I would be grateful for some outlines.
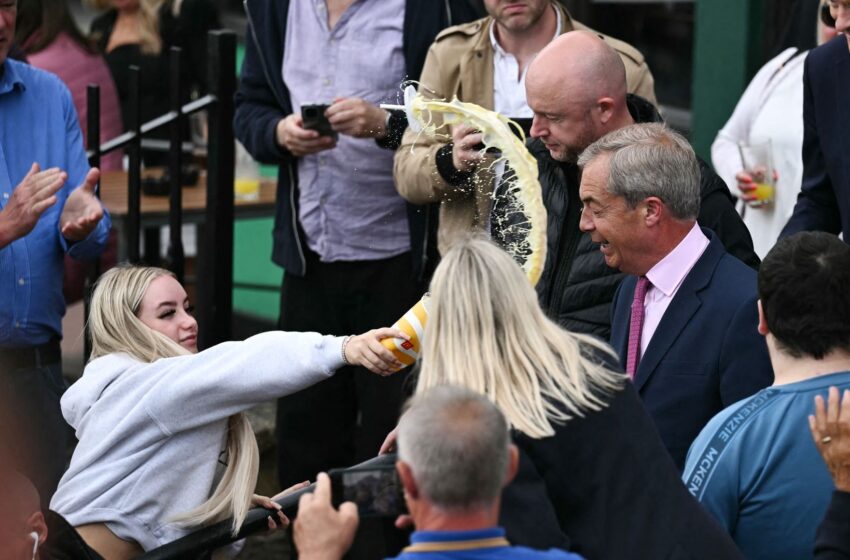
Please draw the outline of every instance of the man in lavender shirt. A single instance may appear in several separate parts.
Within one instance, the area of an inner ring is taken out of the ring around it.
[[[257,160],[280,165],[272,261],[284,268],[279,327],[285,330],[316,331],[344,335],[394,323],[423,293],[435,248],[429,247],[429,208],[408,205],[397,193],[392,176],[393,153],[407,124],[402,113],[390,113],[378,107],[382,103],[399,103],[402,81],[418,78],[428,47],[441,28],[478,17],[467,0],[436,2],[425,0],[247,0],[248,33],[234,121],[236,136]],[[277,423],[279,480],[283,488],[314,476],[320,471],[348,465],[376,454],[385,435],[395,426],[403,397],[405,374],[382,378],[347,367],[330,380],[279,401]],[[300,110],[306,104],[331,104],[324,113],[335,133],[327,136],[304,127]]]
[[[655,422],[664,444],[681,470],[689,445],[709,420],[720,410],[772,383],[773,375],[766,345],[757,329],[756,272],[728,253],[713,232],[696,224],[700,204],[699,167],[695,154],[685,139],[661,124],[632,124],[603,136],[584,151],[577,162],[582,171],[579,193],[583,205],[580,226],[598,245],[607,265],[628,274],[615,295],[612,311],[611,343]]]

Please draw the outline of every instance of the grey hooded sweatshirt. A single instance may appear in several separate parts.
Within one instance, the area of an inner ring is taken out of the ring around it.
[[[203,503],[215,489],[217,464],[224,448],[228,417],[262,402],[299,391],[331,376],[343,363],[341,356],[342,338],[309,333],[268,332],[240,342],[226,342],[199,353],[143,363],[125,354],[109,354],[87,364],[83,377],[68,389],[61,401],[63,416],[76,431],[79,444],[49,506],[75,526],[103,522],[121,539],[136,541],[145,551],[180,538],[190,531],[168,520]]]

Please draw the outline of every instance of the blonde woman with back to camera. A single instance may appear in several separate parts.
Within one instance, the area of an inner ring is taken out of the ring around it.
[[[741,558],[730,539],[687,492],[632,384],[621,374],[613,351],[597,338],[565,331],[543,314],[535,292],[513,259],[486,239],[468,239],[449,251],[437,269],[431,284],[431,310],[424,339],[423,356],[416,389],[417,393],[438,385],[455,384],[483,393],[500,408],[512,427],[521,455],[519,475],[503,494],[501,521],[511,542],[536,548],[565,547],[590,559],[655,558]]]
[[[195,528],[231,517],[235,535],[252,505],[274,506],[268,499],[254,496],[259,461],[256,439],[244,411],[253,406],[299,390],[327,378],[347,362],[363,366],[384,375],[400,365],[380,343],[380,339],[403,334],[393,329],[378,329],[353,337],[322,336],[316,333],[265,332],[241,342],[225,342],[199,353],[197,349],[197,327],[185,290],[170,272],[159,268],[121,267],[105,272],[94,291],[89,321],[92,339],[92,355],[81,379],[66,392],[61,402],[64,418],[75,428],[79,443],[50,507],[64,516],[92,548],[108,559],[128,558],[179,538]]]

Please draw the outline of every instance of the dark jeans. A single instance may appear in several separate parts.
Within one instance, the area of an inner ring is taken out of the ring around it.
[[[406,384],[407,370],[389,377],[380,377],[363,368],[343,367],[331,378],[295,394],[279,399],[277,412],[278,476],[282,489],[304,480],[314,480],[318,472],[339,467],[346,467],[376,455],[384,438],[396,425],[402,403],[411,390]],[[303,277],[286,275],[282,288],[280,328],[287,331],[315,331],[323,334],[340,335],[360,334],[374,328],[390,326],[408,310],[425,292],[425,283],[412,280],[411,253],[379,261],[322,263],[314,253],[307,251],[307,274]]]
[[[40,494],[42,509],[46,511],[50,500],[66,467],[68,428],[60,410],[60,399],[66,388],[62,374],[61,361],[28,368],[11,368],[4,364],[0,355],[0,425],[3,432],[0,436],[0,460],[19,471],[30,479]]]

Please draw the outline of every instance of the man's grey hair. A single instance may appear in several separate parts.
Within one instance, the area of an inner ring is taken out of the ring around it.
[[[418,488],[428,501],[440,508],[465,511],[489,505],[500,495],[505,479],[509,455],[510,438],[505,418],[495,405],[482,395],[462,387],[445,385],[428,390],[410,400],[409,407],[400,420],[398,431],[398,457],[409,464]]]
[[[681,220],[695,219],[699,213],[700,203],[700,170],[696,156],[688,141],[679,134],[662,124],[656,123],[630,125],[607,134],[586,148],[579,157],[578,164],[582,170],[599,156],[610,156],[609,166],[608,191],[625,199],[631,209],[648,197],[657,197],[662,200],[674,218]]]

